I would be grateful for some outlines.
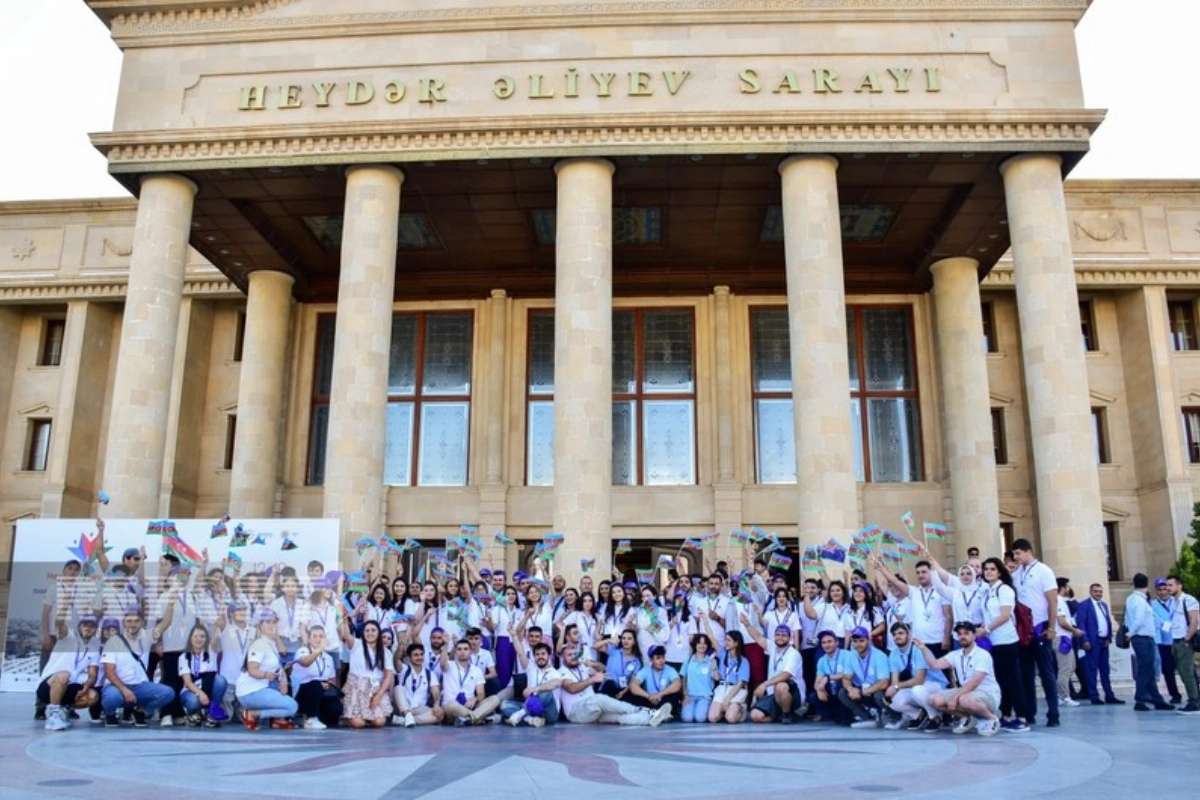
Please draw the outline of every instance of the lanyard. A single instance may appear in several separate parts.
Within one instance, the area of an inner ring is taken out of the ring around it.
[[[974,601],[980,590],[977,586],[972,592],[970,596],[964,598],[964,602],[967,610],[969,612]]]
[[[234,629],[235,636],[238,642],[240,653],[244,654],[248,648],[250,633],[249,628],[245,629],[246,636],[243,638],[241,630],[235,626]]]
[[[918,589],[922,600],[922,606],[928,617],[930,614],[928,607],[930,601],[936,593],[936,589],[930,589],[927,594],[926,589]]]
[[[74,669],[76,673],[78,673],[79,665],[91,652],[91,644],[90,640],[82,645],[82,649],[78,643],[74,660]]]
[[[651,668],[651,680],[654,686],[654,693],[660,693],[663,687],[664,676],[665,670],[657,671]]]
[[[1020,584],[1023,589],[1028,579],[1029,574],[1038,562],[1035,560],[1026,565],[1022,566],[1018,571],[1018,576],[1020,580]]]
[[[788,654],[791,648],[790,644],[782,650],[778,652],[772,660],[770,675],[771,676],[777,675],[779,665],[784,657]]]
[[[192,678],[195,679],[199,677],[201,673],[202,659],[200,655],[192,653],[190,657]]]
[[[727,652],[724,661],[724,683],[731,685],[737,682],[738,674],[740,672],[741,660],[740,655],[730,670],[730,660]]]
[[[421,688],[425,681],[425,671],[422,669],[419,673],[415,673],[410,669],[409,675],[412,679],[410,683],[410,688],[411,694],[415,697],[417,690]]]
[[[866,658],[859,657],[860,686],[868,686],[868,678],[871,673],[871,651],[869,650]]]
[[[470,673],[470,665],[465,670],[455,661],[456,670],[459,675],[459,689],[464,692],[466,691],[466,679]]]
[[[968,676],[973,674],[972,664],[973,658],[973,654],[969,659],[964,651],[961,659],[960,670],[961,670],[958,674],[960,688],[968,681]]]

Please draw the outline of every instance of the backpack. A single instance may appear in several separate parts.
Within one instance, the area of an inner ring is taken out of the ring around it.
[[[1021,602],[1017,601],[1014,606],[1014,623],[1018,637],[1018,641],[1021,646],[1029,646],[1033,644],[1035,639],[1034,628],[1032,620],[1032,612],[1030,608]]]

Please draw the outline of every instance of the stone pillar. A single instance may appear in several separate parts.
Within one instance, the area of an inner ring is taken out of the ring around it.
[[[113,499],[104,512],[111,518],[153,517],[158,512],[182,291],[196,185],[175,174],[153,174],[142,178],[119,351],[113,386],[103,487]]]
[[[387,166],[361,166],[348,168],[339,282],[324,491],[324,517],[339,518],[344,545],[351,531],[377,536],[383,528],[382,508],[387,394],[401,187],[404,176],[400,170]]]
[[[1081,344],[1077,294],[1059,157],[1049,154],[1023,154],[1001,164],[1012,245],[1025,383],[1029,410],[1042,558],[1059,574],[1070,576],[1074,585],[1085,586],[1092,582],[1107,583],[1100,492],[1092,427],[1086,364]]]
[[[257,270],[249,274],[244,338],[238,397],[236,434],[230,488],[229,512],[237,518],[265,518],[273,515],[278,478],[282,427],[285,372],[294,279],[290,274],[271,270]]]
[[[844,545],[859,526],[852,423],[849,405],[850,391],[840,219],[836,174],[838,162],[830,156],[793,156],[781,163],[782,197],[797,464],[798,537],[801,546],[820,543],[835,535]]]
[[[607,160],[585,158],[560,161],[555,168],[557,176],[555,337],[554,527],[566,537],[555,567],[572,585],[580,575],[580,557],[596,558],[597,581],[611,572],[612,350],[612,177],[615,166]]]
[[[486,476],[484,484],[479,487],[479,517],[480,535],[484,542],[490,542],[494,532],[505,530],[507,519],[507,486],[504,481],[505,426],[505,403],[507,392],[506,347],[510,301],[504,289],[493,289],[488,304],[488,316],[489,322],[487,383],[485,392],[486,438]]]
[[[948,258],[931,266],[936,318],[936,334],[943,402],[943,436],[953,512],[953,540],[958,561],[964,561],[968,547],[979,547],[981,554],[998,554],[1003,544],[999,530],[998,490],[990,412],[987,363],[981,343],[982,317],[978,278],[979,262],[970,258]]]
[[[733,529],[743,527],[742,486],[737,480],[735,428],[736,410],[734,387],[732,344],[736,336],[732,326],[731,295],[729,286],[721,285],[713,288],[716,392],[717,462],[717,478],[713,487],[714,509],[714,529],[721,534],[715,553],[716,559],[738,564],[742,554],[730,544],[727,534]]]

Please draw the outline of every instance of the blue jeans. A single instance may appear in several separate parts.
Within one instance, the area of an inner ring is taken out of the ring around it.
[[[298,710],[298,704],[293,698],[280,692],[276,689],[268,687],[237,698],[242,708],[259,712],[259,717],[263,719],[286,718],[294,716]]]
[[[1024,699],[1028,707],[1027,722],[1034,723],[1037,711],[1036,688],[1035,680],[1039,677],[1047,704],[1047,721],[1057,721],[1059,717],[1057,683],[1057,657],[1055,652],[1056,642],[1048,641],[1041,637],[1040,631],[1044,629],[1044,624],[1035,627],[1037,638],[1030,646],[1019,646],[1019,659]]]
[[[1157,686],[1157,679],[1159,668],[1157,647],[1154,637],[1138,635],[1130,637],[1134,656],[1135,702],[1146,704],[1160,704],[1164,702]]]
[[[546,724],[553,725],[558,721],[560,713],[552,691],[539,692],[538,696],[544,708],[544,712],[541,716],[545,719]],[[508,720],[512,715],[525,708],[525,703],[514,700],[505,700],[500,703],[499,713],[504,720]]]
[[[175,699],[175,692],[168,686],[148,681],[138,684],[125,686],[135,695],[135,703],[127,704],[120,690],[110,684],[104,686],[101,699],[105,714],[114,714],[124,709],[138,707],[149,716]]]
[[[681,712],[681,718],[682,722],[695,722],[700,723],[707,722],[708,713],[712,698],[711,696],[690,696],[682,703]]]
[[[227,687],[227,681],[223,676],[217,675],[212,680],[212,690],[207,693],[211,703],[220,704],[224,697]],[[195,714],[200,712],[201,704],[196,694],[184,688],[180,693],[180,700],[187,714]]]

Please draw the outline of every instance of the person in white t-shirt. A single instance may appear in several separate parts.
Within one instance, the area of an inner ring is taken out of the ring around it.
[[[300,715],[305,718],[304,729],[321,730],[337,726],[344,712],[337,683],[338,663],[328,649],[326,632],[323,625],[313,624],[308,629],[308,643],[295,652],[291,670],[291,682]]]
[[[258,610],[256,636],[248,650],[244,668],[238,678],[235,690],[236,697],[243,710],[242,716],[244,726],[249,730],[256,730],[261,719],[269,720],[272,728],[291,729],[297,727],[291,719],[299,711],[296,701],[288,695],[288,676],[284,670],[277,644],[278,636],[278,616],[271,608],[263,607]]]
[[[89,708],[99,702],[100,695],[94,688],[98,678],[100,658],[100,644],[96,638],[97,622],[95,616],[85,615],[80,617],[76,625],[76,636],[58,639],[41,674],[37,692],[38,699],[46,708],[45,730],[60,731],[70,727],[68,706],[77,709]]]
[[[1009,572],[1003,562],[998,558],[990,557],[981,564],[986,587],[982,608],[984,623],[977,630],[977,645],[983,647],[981,640],[987,638],[997,680],[1001,690],[1001,727],[1012,732],[1024,732],[1029,730],[1026,720],[1029,713],[1020,676],[1019,653],[1019,639],[1015,624],[1016,595]]]
[[[1052,568],[1034,558],[1031,544],[1026,539],[1018,539],[1012,543],[1012,553],[1018,567],[1013,576],[1019,603],[1030,610],[1033,628],[1033,642],[1019,647],[1020,669],[1024,696],[1029,709],[1027,723],[1034,724],[1037,706],[1035,679],[1040,679],[1047,706],[1047,727],[1057,727],[1060,723],[1058,706],[1056,645],[1058,636],[1057,616],[1053,613],[1057,604],[1058,585]]]
[[[344,715],[350,728],[383,727],[392,715],[391,689],[394,681],[393,663],[395,654],[384,646],[381,627],[373,620],[368,620],[362,627],[361,638],[357,638],[351,633],[348,620],[344,619],[338,626],[342,640],[349,652],[349,671],[344,688]]]
[[[407,646],[407,664],[400,668],[394,693],[397,714],[392,722],[408,727],[441,723],[445,717],[441,702],[441,688],[437,674],[427,666],[424,646],[418,641]]]
[[[563,651],[563,665],[559,671],[560,679],[559,697],[562,713],[570,722],[578,724],[615,724],[633,726],[657,726],[670,717],[670,706],[665,704],[653,711],[635,706],[600,693],[595,689],[608,677],[598,664],[583,664],[575,648],[569,647]]]
[[[533,661],[525,664],[527,680],[527,687],[520,698],[502,701],[500,708],[501,717],[509,724],[515,727],[523,723],[533,727],[540,727],[557,722],[559,715],[557,691],[561,683],[561,675],[551,662],[551,646],[546,642],[540,641],[533,647]]]
[[[454,645],[454,658],[445,670],[442,679],[442,706],[447,718],[451,719],[456,727],[483,724],[497,711],[500,701],[499,696],[485,697],[485,679],[482,671],[471,663],[469,642],[462,640]]]
[[[190,634],[188,649],[180,656],[178,669],[182,687],[179,693],[179,699],[186,713],[189,726],[219,727],[225,716],[219,709],[227,687],[225,679],[218,673],[218,655],[213,649],[208,629],[199,621]]]
[[[973,622],[964,620],[956,623],[954,629],[960,648],[941,658],[936,658],[928,646],[920,640],[914,641],[931,669],[952,669],[958,686],[929,696],[929,703],[945,716],[957,716],[960,721],[951,731],[956,734],[967,733],[973,725],[981,736],[994,736],[1000,729],[1000,721],[996,714],[1000,701],[1000,688],[996,681],[991,654],[976,645],[976,628]]]
[[[1065,706],[1074,707],[1080,704],[1070,697],[1070,683],[1076,672],[1076,654],[1083,632],[1077,627],[1075,618],[1070,609],[1069,601],[1073,598],[1074,594],[1069,584],[1069,578],[1057,577],[1058,592],[1055,613],[1059,636],[1055,644],[1057,676],[1058,702]],[[1084,691],[1087,691],[1086,677],[1083,682]]]
[[[117,713],[123,709],[132,711],[135,727],[145,727],[147,717],[176,699],[176,692],[169,686],[153,682],[148,672],[149,650],[145,638],[141,636],[145,620],[139,611],[132,611],[123,617],[123,630],[108,642],[101,657],[106,682],[101,699],[105,714],[105,727],[118,727]]]
[[[768,661],[767,680],[757,686],[752,695],[754,702],[750,716],[751,722],[762,723],[777,721],[787,725],[794,721],[793,712],[800,709],[806,695],[803,685],[802,668],[800,653],[792,646],[793,632],[786,624],[774,628],[774,654]],[[767,641],[761,636],[756,639],[765,652],[768,648]]]

